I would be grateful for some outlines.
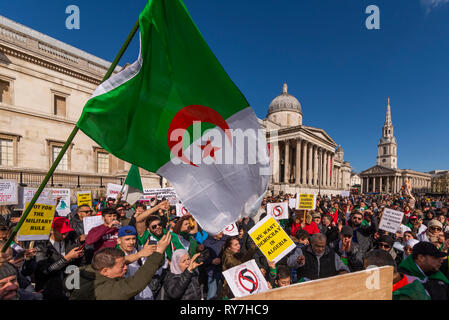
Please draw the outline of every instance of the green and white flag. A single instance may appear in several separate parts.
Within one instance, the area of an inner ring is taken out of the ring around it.
[[[129,170],[127,177],[125,181],[125,185],[128,185],[128,190],[127,194],[126,199],[127,202],[132,205],[137,201],[138,201],[143,194],[143,188],[138,166],[132,165]]]
[[[257,117],[245,98],[224,70],[206,43],[181,0],[150,0],[139,17],[140,35],[140,55],[136,62],[100,85],[85,106],[77,125],[81,130],[113,155],[137,166],[165,177],[174,187],[179,197],[203,229],[212,234],[218,233],[230,224],[243,217],[256,214],[268,186],[270,175],[270,166],[265,133],[261,130]]]

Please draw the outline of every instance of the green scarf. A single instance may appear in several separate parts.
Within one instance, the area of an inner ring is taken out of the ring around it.
[[[423,274],[419,269],[414,261],[411,254],[408,257],[399,264],[399,269],[405,270],[405,273],[412,276],[419,278],[420,280],[424,280],[426,275]],[[430,279],[439,280],[445,282],[443,283],[449,284],[449,281],[445,275],[440,271],[439,271],[429,276],[426,276]]]

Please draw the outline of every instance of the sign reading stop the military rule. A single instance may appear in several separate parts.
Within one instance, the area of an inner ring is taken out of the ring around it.
[[[248,231],[249,234],[255,243],[268,260],[271,261],[277,262],[296,247],[294,243],[287,234],[281,227],[277,221],[272,216],[268,215]]]
[[[47,199],[49,200],[42,201],[42,203],[36,203],[31,210],[26,218],[24,222],[19,230],[17,237],[18,241],[45,240],[49,239],[50,232],[54,215],[56,205],[55,201]],[[29,205],[29,201],[25,205],[25,209]]]
[[[388,232],[395,233],[399,230],[402,223],[404,213],[402,212],[386,208],[383,214],[379,225],[379,229],[384,230]]]
[[[298,194],[297,197],[296,205],[297,205],[296,209],[301,210],[315,210],[316,204],[316,194]]]

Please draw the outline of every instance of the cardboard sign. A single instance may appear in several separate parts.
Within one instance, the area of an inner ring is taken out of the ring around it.
[[[273,217],[268,215],[260,221],[252,228],[248,232],[255,243],[268,260],[277,262],[296,247],[294,243]]]
[[[289,207],[292,209],[296,208],[296,198],[290,198],[289,201]]]
[[[18,185],[16,181],[14,180],[8,180],[0,179],[0,205],[14,205],[18,204]]]
[[[232,236],[237,236],[239,234],[238,229],[235,223],[232,224],[228,226],[223,230],[223,234],[225,235]]]
[[[275,218],[276,220],[287,219],[289,218],[288,209],[288,203],[284,202],[280,202],[282,203],[268,203],[267,206],[267,213]]]
[[[92,216],[83,218],[84,234],[87,235],[91,229],[103,224],[104,223],[103,219],[101,215],[96,215],[98,216]]]
[[[298,194],[297,197],[296,201],[297,205],[296,209],[301,210],[315,210],[316,204],[316,194]]]
[[[71,212],[70,209],[71,205],[70,194],[70,189],[51,189],[52,199],[56,201],[56,198],[61,197],[61,198],[56,208],[56,210],[59,216],[66,216]]]
[[[262,274],[254,259],[249,261],[227,270],[223,272],[223,276],[224,276],[231,290],[235,297],[241,297],[246,296],[251,294],[260,293],[264,292],[268,290],[268,286],[265,279]]]
[[[90,205],[88,206],[92,207],[92,202],[91,191],[81,191],[77,192],[77,201],[78,207],[85,204]]]
[[[179,218],[180,217],[187,215],[191,215],[190,214],[183,204],[177,203],[176,206],[176,214]]]
[[[37,191],[37,188],[21,187],[19,187],[19,202],[17,208],[20,209],[24,209],[26,203],[31,201]],[[51,200],[52,198],[50,189],[44,189],[39,196],[36,202],[37,203],[43,203],[44,201]]]
[[[385,208],[382,218],[379,224],[379,228],[388,232],[395,233],[401,228],[402,221],[404,213],[399,211],[394,210],[387,208]]]
[[[121,193],[122,187],[123,186],[116,184],[108,183],[107,186],[107,198],[110,198],[117,199],[117,196],[120,191]],[[128,185],[125,185],[122,192],[122,199],[126,199],[126,195],[128,190]]]
[[[43,240],[48,240],[50,234],[52,223],[54,216],[56,204],[54,200],[47,200],[40,203],[35,203],[24,222],[19,230],[17,239],[20,241]],[[29,204],[29,202],[26,202],[25,209]]]

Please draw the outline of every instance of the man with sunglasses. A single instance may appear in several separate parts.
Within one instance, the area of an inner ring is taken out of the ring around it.
[[[372,216],[372,212],[368,209],[363,211],[371,223],[365,224],[367,225],[362,225],[362,221],[364,220],[364,215],[360,211],[356,210],[353,211],[350,218],[349,225],[353,230],[353,237],[352,241],[358,244],[360,248],[362,255],[369,251],[373,246],[372,240],[372,236],[377,232],[378,228],[378,222],[376,218]]]
[[[84,242],[86,237],[86,235],[84,231],[84,227],[83,220],[86,217],[92,216],[93,212],[94,212],[90,206],[86,204],[82,204],[84,205],[79,206],[77,210],[72,213],[68,216],[70,223],[71,228],[74,230],[79,238],[80,242]]]
[[[349,226],[343,226],[340,233],[339,237],[340,239],[336,240],[329,245],[336,253],[340,258],[345,265],[349,268],[351,272],[359,271],[363,270],[363,255],[362,255],[358,244],[352,242],[353,234],[353,229]]]

